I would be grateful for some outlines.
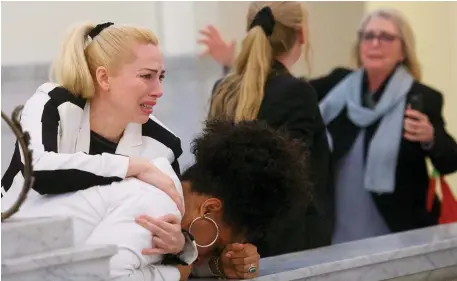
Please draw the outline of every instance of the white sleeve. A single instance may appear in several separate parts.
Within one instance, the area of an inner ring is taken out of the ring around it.
[[[97,188],[101,198],[112,198],[108,204],[108,213],[103,220],[96,228],[88,239],[86,243],[91,244],[114,244],[119,246],[119,250],[117,254],[111,258],[110,265],[112,278],[143,276],[148,277],[148,279],[124,279],[128,280],[173,280],[177,275],[179,281],[179,273],[175,267],[160,266],[162,255],[150,255],[146,256],[141,254],[142,249],[152,247],[152,237],[150,231],[135,223],[135,217],[142,215],[147,215],[156,218],[169,214],[176,215],[180,220],[182,217],[176,205],[169,196],[162,191],[152,186],[134,178],[130,178],[118,183],[113,183],[110,187],[102,186]],[[186,260],[191,263],[196,259],[198,254],[196,246],[193,241],[192,243],[187,243],[182,256],[187,257]],[[174,174],[170,164],[167,164]],[[116,194],[122,194],[122,196],[116,196]],[[163,168],[159,163],[158,167]],[[180,183],[176,183],[181,188]],[[117,201],[120,203],[112,204]]]
[[[163,172],[169,176],[173,181],[183,200],[183,195],[182,186],[180,180],[174,171],[173,166],[169,163],[167,159],[163,157],[160,157],[153,160],[152,163]],[[195,241],[192,237],[186,236],[186,242],[182,252],[179,256],[179,259],[189,265],[195,261],[198,256],[198,252],[197,247]]]
[[[35,180],[34,189],[41,194],[55,194],[62,193],[84,189],[92,186],[108,184],[116,180],[120,180],[126,177],[129,163],[129,158],[124,156],[105,153],[100,155],[88,155],[82,152],[70,154],[58,153],[57,141],[58,137],[59,120],[58,103],[50,98],[48,93],[55,90],[56,85],[50,83],[46,83],[39,87],[35,94],[27,101],[21,115],[21,124],[24,130],[30,134],[31,140],[31,145]],[[62,95],[65,95],[66,91],[62,89]]]

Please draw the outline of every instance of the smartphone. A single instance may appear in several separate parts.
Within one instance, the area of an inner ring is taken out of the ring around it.
[[[423,112],[424,103],[423,101],[423,97],[422,93],[416,93],[412,95],[409,101],[409,103],[411,107],[411,109],[421,112]]]

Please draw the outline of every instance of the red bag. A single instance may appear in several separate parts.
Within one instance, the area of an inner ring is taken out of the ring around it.
[[[431,211],[436,193],[437,187],[437,180],[439,179],[441,187],[442,196],[441,205],[441,212],[439,220],[439,224],[445,224],[450,223],[457,222],[457,201],[452,192],[449,185],[443,176],[440,175],[439,172],[434,169],[429,184],[429,188],[427,198],[427,211]]]

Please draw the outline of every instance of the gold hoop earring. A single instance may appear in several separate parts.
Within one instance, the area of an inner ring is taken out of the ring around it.
[[[188,232],[192,234],[193,235],[191,230],[194,223],[199,220],[202,219],[207,220],[213,223],[215,227],[217,232],[215,237],[212,242],[206,245],[201,245],[196,242],[196,240],[195,239],[195,243],[198,247],[203,248],[207,248],[213,245],[217,240],[219,236],[219,228],[217,224],[214,220],[209,217],[205,215],[203,215],[203,216],[195,218],[190,224]]]

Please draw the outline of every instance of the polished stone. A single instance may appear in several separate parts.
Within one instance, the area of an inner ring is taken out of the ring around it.
[[[352,242],[306,251],[262,259],[260,265],[260,277],[253,280],[262,281],[289,281],[293,280],[328,281],[355,280],[366,281],[389,280],[443,280],[447,281],[457,279],[457,224],[443,225]]]
[[[2,223],[2,237],[1,242],[2,248],[2,259],[14,258],[68,247],[73,246],[73,224],[71,218],[61,218],[17,219],[13,217]]]
[[[75,248],[69,248],[56,250],[39,254],[12,259],[2,259],[2,280],[9,281],[32,281],[36,280],[49,281],[105,281],[110,279],[109,263],[111,256],[117,252],[117,246],[86,246]]]
[[[74,240],[73,224],[70,218],[51,217],[35,218],[15,218],[14,216],[2,222],[2,262],[1,279],[9,281],[30,281],[41,280],[58,281],[62,280],[73,281],[104,281],[110,279],[110,258],[117,253],[117,245],[86,245],[75,247]]]

